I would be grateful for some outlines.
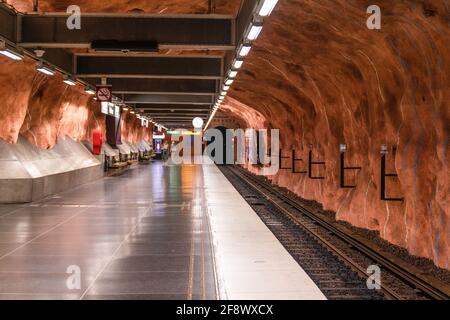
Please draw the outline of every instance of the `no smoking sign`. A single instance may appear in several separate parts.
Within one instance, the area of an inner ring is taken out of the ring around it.
[[[112,90],[111,86],[97,86],[97,90],[96,95],[97,99],[102,102],[111,102],[112,98]]]

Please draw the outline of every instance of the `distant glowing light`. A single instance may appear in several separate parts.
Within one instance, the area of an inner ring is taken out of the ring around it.
[[[204,123],[203,119],[199,117],[195,117],[192,122],[192,123],[194,127],[194,128],[198,129],[202,128],[202,127]]]
[[[232,84],[234,80],[232,79],[228,79],[225,81],[225,85],[230,86]]]

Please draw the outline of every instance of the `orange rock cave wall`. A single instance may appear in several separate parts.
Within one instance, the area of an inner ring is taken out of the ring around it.
[[[450,80],[450,53],[449,4],[444,0],[279,0],[278,6],[264,24],[263,32],[255,43],[226,100],[221,113],[231,115],[240,123],[253,128],[279,128],[282,149],[296,148],[299,157],[306,159],[309,143],[314,145],[314,158],[327,162],[320,172],[325,176],[325,180],[310,180],[306,176],[283,170],[271,178],[273,182],[286,187],[304,198],[317,200],[327,209],[335,211],[337,219],[347,221],[356,226],[378,231],[381,237],[408,250],[411,254],[432,259],[440,267],[449,268],[449,194],[448,163]],[[35,76],[28,64],[0,69],[0,96],[4,98],[4,107],[0,112],[1,116],[12,120],[3,123],[0,136],[12,143],[19,133],[27,130],[21,125],[27,113],[29,97],[32,91],[31,84]],[[136,9],[152,13],[206,13],[207,1],[162,0],[157,2],[139,1],[64,1],[44,0],[40,2],[39,11],[53,11],[65,9],[69,4],[82,5],[82,11],[101,11],[124,12]],[[403,202],[380,201],[380,144],[389,145],[388,171],[397,173],[399,178],[388,178],[387,193],[393,197],[405,197]],[[358,185],[355,189],[339,189],[339,143],[346,143],[348,147],[346,158],[347,164],[363,167],[357,175],[350,173],[348,182]],[[374,4],[381,6],[382,30],[367,30],[367,7]],[[217,0],[218,13],[235,14],[240,2]],[[33,5],[30,0],[6,0],[20,11],[30,11]],[[13,90],[20,91],[19,95],[11,94]],[[391,151],[395,144],[396,152]]]
[[[101,130],[105,138],[105,117],[101,112],[100,104],[89,95],[85,93],[82,86],[70,86],[64,83],[60,74],[50,77],[36,71],[35,62],[27,59],[23,61],[14,61],[0,56],[0,96],[2,100],[2,108],[0,108],[0,138],[10,143],[16,143],[20,133],[32,144],[42,149],[50,149],[57,143],[58,137],[68,136],[77,141],[86,140],[91,141],[93,130]],[[122,123],[122,140],[127,142],[136,143],[143,139],[147,140],[151,139],[151,128],[141,128],[140,121],[132,114],[124,113]]]
[[[233,85],[225,108],[233,111],[237,115],[261,114],[265,119],[265,128],[280,128],[281,147],[286,150],[297,149],[299,158],[307,159],[309,143],[314,146],[314,158],[327,162],[320,171],[325,180],[312,180],[301,174],[293,174],[288,170],[280,170],[277,175],[271,177],[272,181],[293,191],[304,198],[317,200],[327,209],[335,211],[337,219],[347,221],[356,226],[378,231],[381,237],[408,250],[411,254],[432,259],[440,267],[449,269],[449,176],[448,171],[450,92],[450,45],[449,8],[444,1],[401,1],[383,0],[371,1],[281,0],[269,19]],[[380,201],[380,147],[383,143],[389,145],[388,170],[398,174],[398,178],[387,178],[387,195],[391,197],[405,197],[403,202]],[[347,183],[357,183],[356,189],[341,189],[339,185],[339,143],[346,143],[348,147],[346,157],[347,165],[361,166],[362,170],[356,175],[349,171]],[[369,30],[366,26],[366,8],[373,3],[381,7],[382,30]],[[248,127],[259,127],[261,121],[249,118]],[[236,107],[236,99],[243,105]]]
[[[356,226],[378,231],[381,237],[396,245],[406,248],[411,254],[429,258],[442,268],[449,268],[449,158],[450,44],[449,7],[442,1],[396,1],[388,0],[366,1],[336,1],[280,0],[278,6],[265,24],[262,34],[254,44],[231,90],[223,108],[246,121],[249,127],[260,128],[263,116],[265,128],[280,128],[281,146],[289,156],[291,148],[297,149],[297,156],[307,160],[309,143],[313,145],[314,160],[324,160],[326,164],[315,173],[326,176],[324,180],[312,180],[301,174],[294,174],[289,170],[281,170],[271,178],[274,183],[286,187],[301,196],[322,203],[325,209],[335,211],[337,219],[347,221]],[[380,196],[380,147],[386,143],[390,152],[387,157],[387,171],[399,174],[397,178],[387,177],[386,192],[388,197],[404,197],[404,202],[381,201]],[[357,184],[356,189],[341,189],[339,183],[339,146],[342,142],[347,144],[346,165],[363,167],[358,174],[347,172],[347,184]],[[369,30],[366,26],[366,8],[372,4],[380,5],[382,15],[382,30]],[[297,164],[306,169],[306,162]],[[285,166],[290,166],[290,161],[286,160]]]

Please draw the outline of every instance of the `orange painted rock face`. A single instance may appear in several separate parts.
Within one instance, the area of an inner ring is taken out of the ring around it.
[[[378,0],[382,16],[381,30],[369,30],[366,26],[366,9],[371,3],[365,0],[346,1],[280,0],[278,6],[265,22],[263,32],[255,43],[230,91],[223,110],[249,127],[280,128],[283,149],[296,148],[299,157],[306,157],[309,143],[314,146],[314,158],[327,162],[320,172],[325,180],[311,180],[303,175],[292,174],[285,170],[272,177],[274,182],[286,187],[303,197],[319,201],[328,209],[336,211],[338,219],[347,221],[356,226],[378,231],[381,237],[408,250],[412,254],[430,258],[440,267],[449,268],[449,236],[450,218],[448,196],[450,97],[450,29],[448,25],[448,8],[442,0],[408,0],[404,1]],[[53,146],[60,132],[81,139],[83,129],[88,136],[93,129],[104,128],[98,105],[72,89],[68,89],[55,79],[49,80],[35,74],[34,67],[30,62],[12,62],[0,57],[0,93],[4,106],[0,111],[0,137],[14,144],[20,131],[32,142],[44,148]],[[158,1],[59,1],[41,0],[39,4],[39,11],[61,11],[71,4],[79,4],[84,12],[206,13],[208,9],[207,1],[162,0]],[[397,173],[399,178],[388,178],[387,189],[388,196],[405,198],[403,202],[380,201],[380,147],[383,143],[389,146],[388,171]],[[347,144],[346,162],[363,168],[358,174],[349,174],[349,182],[358,185],[355,189],[339,189],[339,146],[342,142]],[[122,128],[124,138],[133,141],[149,134],[149,130],[140,129],[136,120],[126,117]],[[215,13],[236,14],[239,7],[239,1],[217,0]],[[32,0],[7,0],[21,11],[32,11]]]
[[[35,73],[35,68],[29,63],[19,63],[2,56],[0,56],[0,96],[2,99],[2,106],[0,109],[0,117],[1,121],[0,132],[0,137],[9,143],[13,143],[17,142],[18,133],[27,114],[28,103],[28,99],[31,93],[33,80]]]
[[[38,8],[40,12],[63,12],[71,5],[78,5],[82,12],[96,12],[119,13],[132,12],[141,13],[164,14],[207,14],[209,9],[208,0],[193,0],[189,1],[181,0],[160,0],[156,1],[140,0],[129,1],[117,0],[104,1],[94,0],[40,0]],[[240,0],[216,0],[213,12],[217,14],[236,15],[240,7]],[[7,2],[15,7],[18,11],[25,12],[33,11],[33,0],[7,0]]]
[[[133,114],[128,113],[124,113],[122,116],[121,130],[122,134],[122,140],[132,143],[137,143],[142,140],[150,140],[152,129],[149,125],[149,129],[142,129],[141,125],[141,121]]]
[[[3,106],[0,111],[0,138],[10,143],[15,143],[20,133],[32,144],[45,149],[52,148],[56,143],[59,136],[68,136],[77,141],[86,140],[91,140],[93,131],[98,129],[105,133],[105,121],[99,103],[93,100],[91,96],[86,94],[81,86],[72,87],[64,83],[61,74],[49,77],[37,72],[33,61],[26,59],[22,61],[13,61],[6,58],[0,57],[0,94],[3,102]],[[135,119],[121,130],[125,141],[137,142],[144,138],[148,140],[152,129],[141,127],[140,122]]]
[[[272,178],[274,182],[287,187],[303,197],[317,200],[327,208],[337,212],[337,217],[359,227],[377,230],[384,239],[408,249],[411,254],[430,258],[440,267],[449,268],[449,203],[448,154],[450,83],[450,29],[446,20],[448,12],[442,1],[378,1],[382,15],[382,30],[367,30],[367,1],[294,1],[281,1],[269,19],[232,87],[229,95],[246,106],[234,111],[245,118],[256,109],[267,120],[267,127],[280,128],[283,148],[295,148],[303,158],[307,156],[308,144],[314,144],[314,158],[327,161],[322,171],[326,180],[310,180],[303,176],[283,171]],[[391,151],[388,157],[388,170],[398,174],[399,178],[388,178],[387,189],[388,196],[405,198],[402,203],[380,201],[380,144],[387,144]],[[351,190],[339,188],[339,143],[346,143],[348,147],[346,157],[348,164],[362,166],[362,171],[356,175],[349,173],[349,179],[359,187]],[[392,153],[392,146],[396,146],[396,153]]]

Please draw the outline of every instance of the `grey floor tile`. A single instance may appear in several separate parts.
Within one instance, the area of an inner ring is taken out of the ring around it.
[[[72,290],[68,288],[67,283],[69,275],[64,273],[55,274],[43,273],[10,273],[0,272],[0,293],[5,295],[18,294],[28,295],[37,294],[52,294],[74,295],[73,298],[80,297],[83,292],[87,289],[89,285],[93,280],[93,275],[81,275],[80,289]]]
[[[186,255],[190,253],[191,243],[187,242],[175,242],[177,243],[169,242],[154,242],[144,243],[128,243],[123,245],[117,253],[117,256],[129,256],[148,255],[163,254],[172,255],[176,254],[180,255]]]
[[[131,294],[111,294],[110,295],[104,294],[97,295],[89,294],[84,296],[82,300],[183,300],[187,299],[187,294],[166,294],[162,293],[158,294],[157,293],[153,294]]]
[[[73,242],[71,243],[38,243],[32,242],[14,251],[13,256],[71,256],[104,257],[111,256],[118,247],[119,247],[120,243],[90,243],[82,244]]]
[[[51,294],[27,293],[16,293],[4,294],[0,293],[0,300],[53,300],[51,301],[58,300],[75,300],[80,299],[81,295],[81,292],[77,293],[67,294],[61,293],[59,294],[55,293]]]
[[[176,255],[178,256],[158,255],[148,255],[144,256],[125,256],[118,258],[114,259],[108,266],[106,271],[117,272],[127,272],[150,271],[166,271],[170,272],[173,271],[189,271],[190,261],[190,257],[188,256]]]
[[[17,272],[32,273],[64,273],[69,266],[75,265],[80,267],[82,273],[95,273],[101,270],[106,264],[108,262],[109,256],[100,257],[94,256],[20,256],[10,255],[0,259],[0,272],[5,273]]]
[[[189,272],[143,272],[127,273],[105,272],[101,276],[94,284],[88,294],[171,294],[187,294],[189,286]]]
[[[201,167],[162,167],[159,162],[146,166],[142,166],[118,176],[98,180],[32,204],[17,206],[0,206],[0,299],[78,299],[91,283],[91,288],[83,299],[215,299],[215,286],[209,236],[204,199],[203,180],[201,176]],[[74,291],[67,289],[66,280],[71,275],[64,273],[69,265],[80,266],[82,274],[82,290]]]

